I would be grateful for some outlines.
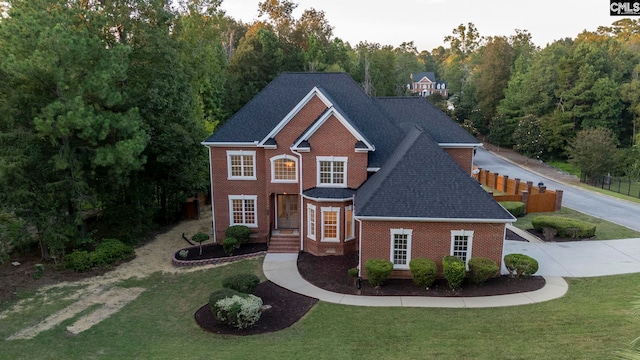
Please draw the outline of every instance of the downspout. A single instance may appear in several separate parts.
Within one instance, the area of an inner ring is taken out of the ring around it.
[[[211,204],[212,220],[213,242],[215,244],[217,243],[216,236],[215,218],[214,203],[213,185],[212,168],[212,158],[211,151],[212,151],[211,147],[207,146],[209,158],[209,170],[210,176]]]
[[[361,278],[362,268],[361,264],[362,250],[362,224],[361,220],[358,219],[354,217],[354,218],[359,224],[359,230],[358,239],[359,243],[358,256],[358,278]]]
[[[303,163],[302,154],[290,148],[290,151],[299,157],[299,198],[300,204],[299,208],[300,218],[299,226],[300,244],[300,250],[303,251],[304,249],[304,213],[305,209],[303,208],[304,202],[303,195],[302,197],[303,192],[302,161]]]
[[[501,264],[500,266],[501,270],[501,275],[505,275],[508,274],[507,268],[506,267],[504,263],[505,251],[506,234],[507,228],[507,224],[504,224],[504,229],[503,234],[502,245]]]

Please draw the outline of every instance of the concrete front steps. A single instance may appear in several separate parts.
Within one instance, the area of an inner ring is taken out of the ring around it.
[[[290,253],[297,254],[300,250],[300,240],[299,235],[295,234],[287,235],[280,234],[278,235],[272,235],[269,244],[268,249],[268,253]]]

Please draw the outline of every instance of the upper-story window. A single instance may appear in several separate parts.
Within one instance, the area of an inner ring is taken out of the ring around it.
[[[295,157],[288,155],[279,155],[271,158],[271,181],[277,183],[293,183],[297,182],[297,160]]]
[[[256,151],[249,151],[239,150],[237,151],[227,151],[228,179],[231,180],[256,180]]]
[[[322,187],[347,187],[347,157],[323,157],[319,156],[317,159],[317,186]]]

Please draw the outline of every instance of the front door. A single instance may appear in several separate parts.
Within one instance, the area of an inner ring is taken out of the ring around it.
[[[294,229],[299,227],[298,199],[298,195],[279,194],[281,195],[277,195],[277,223],[276,228],[281,229]]]

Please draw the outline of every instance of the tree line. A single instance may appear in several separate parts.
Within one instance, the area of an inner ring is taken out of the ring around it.
[[[323,11],[311,8],[294,17],[297,4],[286,0],[265,0],[258,5],[258,19],[247,24],[226,15],[221,0],[10,0],[0,4],[0,258],[10,237],[14,246],[38,242],[44,258],[58,260],[69,250],[86,248],[105,238],[117,238],[133,245],[152,228],[177,220],[183,200],[208,188],[208,157],[202,141],[282,71],[346,71],[372,96],[408,95],[409,74],[430,70],[447,83],[451,96],[448,100],[434,94],[428,98],[474,134],[541,158],[567,158],[580,129],[607,129],[610,140],[626,150],[616,163],[616,172],[639,167],[635,138],[640,110],[640,83],[638,79],[638,22],[627,20],[551,44],[542,49],[533,45],[529,32],[517,29],[513,35],[483,38],[472,23],[456,27],[439,48],[420,52],[411,40],[394,47],[365,41],[353,45],[333,36],[333,29]]]

